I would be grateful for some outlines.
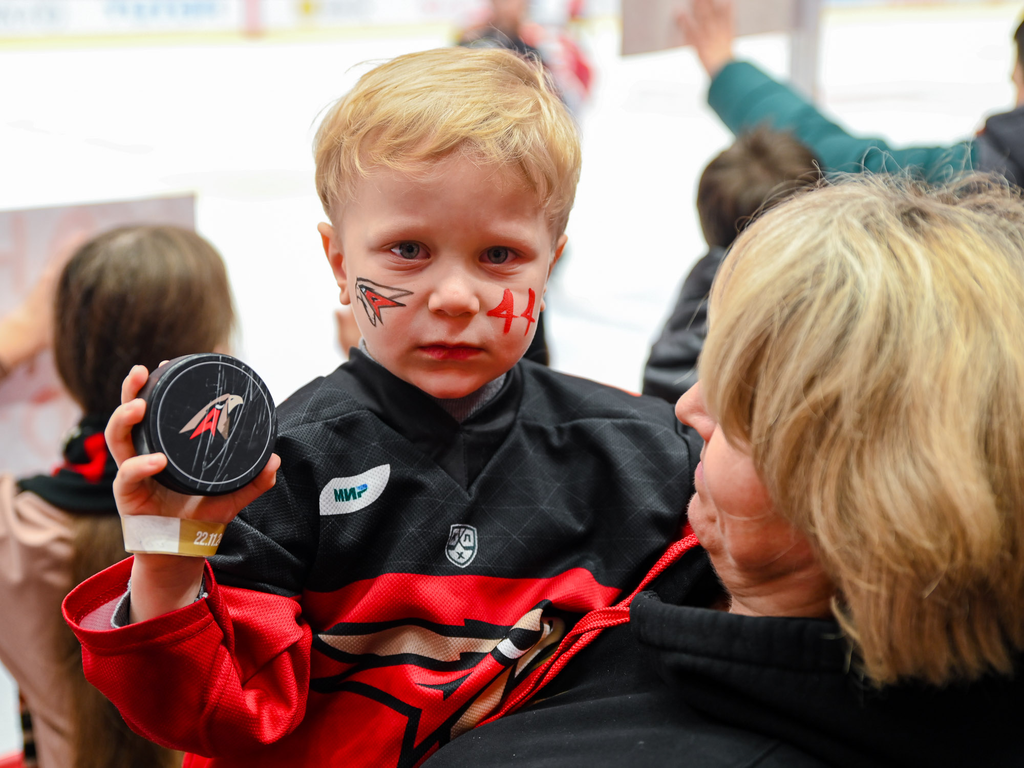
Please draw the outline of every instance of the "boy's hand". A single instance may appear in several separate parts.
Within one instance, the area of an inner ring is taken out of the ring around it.
[[[722,68],[734,58],[733,45],[735,34],[734,9],[732,0],[693,0],[690,11],[681,11],[676,18],[676,22],[686,41],[694,47],[701,63],[711,78],[715,77]]]
[[[249,484],[236,492],[221,496],[188,496],[171,491],[152,478],[166,467],[166,456],[161,453],[137,455],[131,437],[132,428],[142,420],[147,403],[136,396],[148,379],[148,370],[143,366],[134,366],[124,381],[122,387],[122,405],[115,410],[105,430],[107,446],[119,468],[113,486],[118,511],[122,516],[149,515],[227,523],[234,519],[238,512],[275,484],[280,458],[274,453],[259,475]],[[160,615],[195,601],[202,579],[204,558],[173,555],[136,554],[132,574],[131,618],[133,622]]]
[[[134,366],[122,384],[122,405],[116,409],[107,426],[105,433],[107,445],[119,469],[114,484],[114,493],[119,512],[123,515],[157,515],[224,523],[230,522],[240,510],[274,485],[280,460],[274,453],[263,471],[249,484],[236,492],[221,496],[188,496],[171,491],[151,478],[166,467],[167,457],[161,453],[136,455],[131,434],[133,427],[142,421],[147,403],[136,396],[148,379],[148,370],[143,366]]]

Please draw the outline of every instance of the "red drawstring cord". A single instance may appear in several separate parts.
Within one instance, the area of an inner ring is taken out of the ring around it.
[[[629,608],[631,601],[668,567],[699,543],[688,522],[683,531],[683,538],[671,545],[637,587],[627,598],[612,606],[596,609],[586,614],[561,641],[547,666],[536,671],[534,679],[525,683],[496,713],[482,721],[480,725],[493,721],[515,710],[533,696],[561,671],[571,658],[588,645],[606,628],[629,622]]]

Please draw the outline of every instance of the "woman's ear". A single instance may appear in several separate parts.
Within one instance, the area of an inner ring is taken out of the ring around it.
[[[322,239],[325,254],[333,272],[340,291],[340,301],[342,305],[350,304],[346,269],[340,241],[333,226],[325,222],[321,222],[317,227]]]

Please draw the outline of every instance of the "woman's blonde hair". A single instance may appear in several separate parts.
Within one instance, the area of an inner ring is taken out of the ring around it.
[[[352,198],[356,183],[378,167],[413,173],[460,152],[478,162],[513,168],[536,194],[551,223],[554,238],[564,231],[575,195],[581,164],[579,136],[574,122],[548,82],[541,65],[506,50],[490,49],[446,48],[409,54],[380,65],[362,76],[350,92],[333,105],[321,123],[314,141],[317,190],[326,213],[333,219],[338,207]]]
[[[911,678],[938,684],[1013,671],[1015,653],[1024,647],[1024,204],[1019,193],[998,180],[975,176],[937,190],[892,177],[853,178],[799,197],[766,214],[741,235],[722,267],[710,298],[710,329],[700,366],[706,401],[727,435],[747,444],[778,512],[808,536],[840,591],[833,608],[870,678],[880,685]]]

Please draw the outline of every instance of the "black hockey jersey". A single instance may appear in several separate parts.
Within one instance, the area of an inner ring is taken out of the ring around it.
[[[229,527],[213,564],[215,588],[195,612],[195,639],[181,640],[181,620],[173,651],[155,629],[134,638],[110,678],[127,720],[161,742],[216,757],[208,762],[193,756],[185,765],[413,765],[493,712],[540,663],[583,613],[610,604],[638,582],[682,528],[702,441],[676,421],[669,405],[522,362],[511,370],[497,396],[460,425],[424,393],[356,351],[351,362],[305,387],[281,405],[277,451],[283,459],[276,487],[242,512]],[[210,672],[209,691],[196,693],[178,674],[162,674],[159,694],[197,707],[190,729],[132,719],[134,694],[120,692],[142,663],[163,665],[166,671],[202,656],[218,631],[224,662]],[[161,618],[113,631],[122,632],[165,621]],[[89,653],[90,634],[79,630]],[[109,665],[109,641],[101,641]]]

